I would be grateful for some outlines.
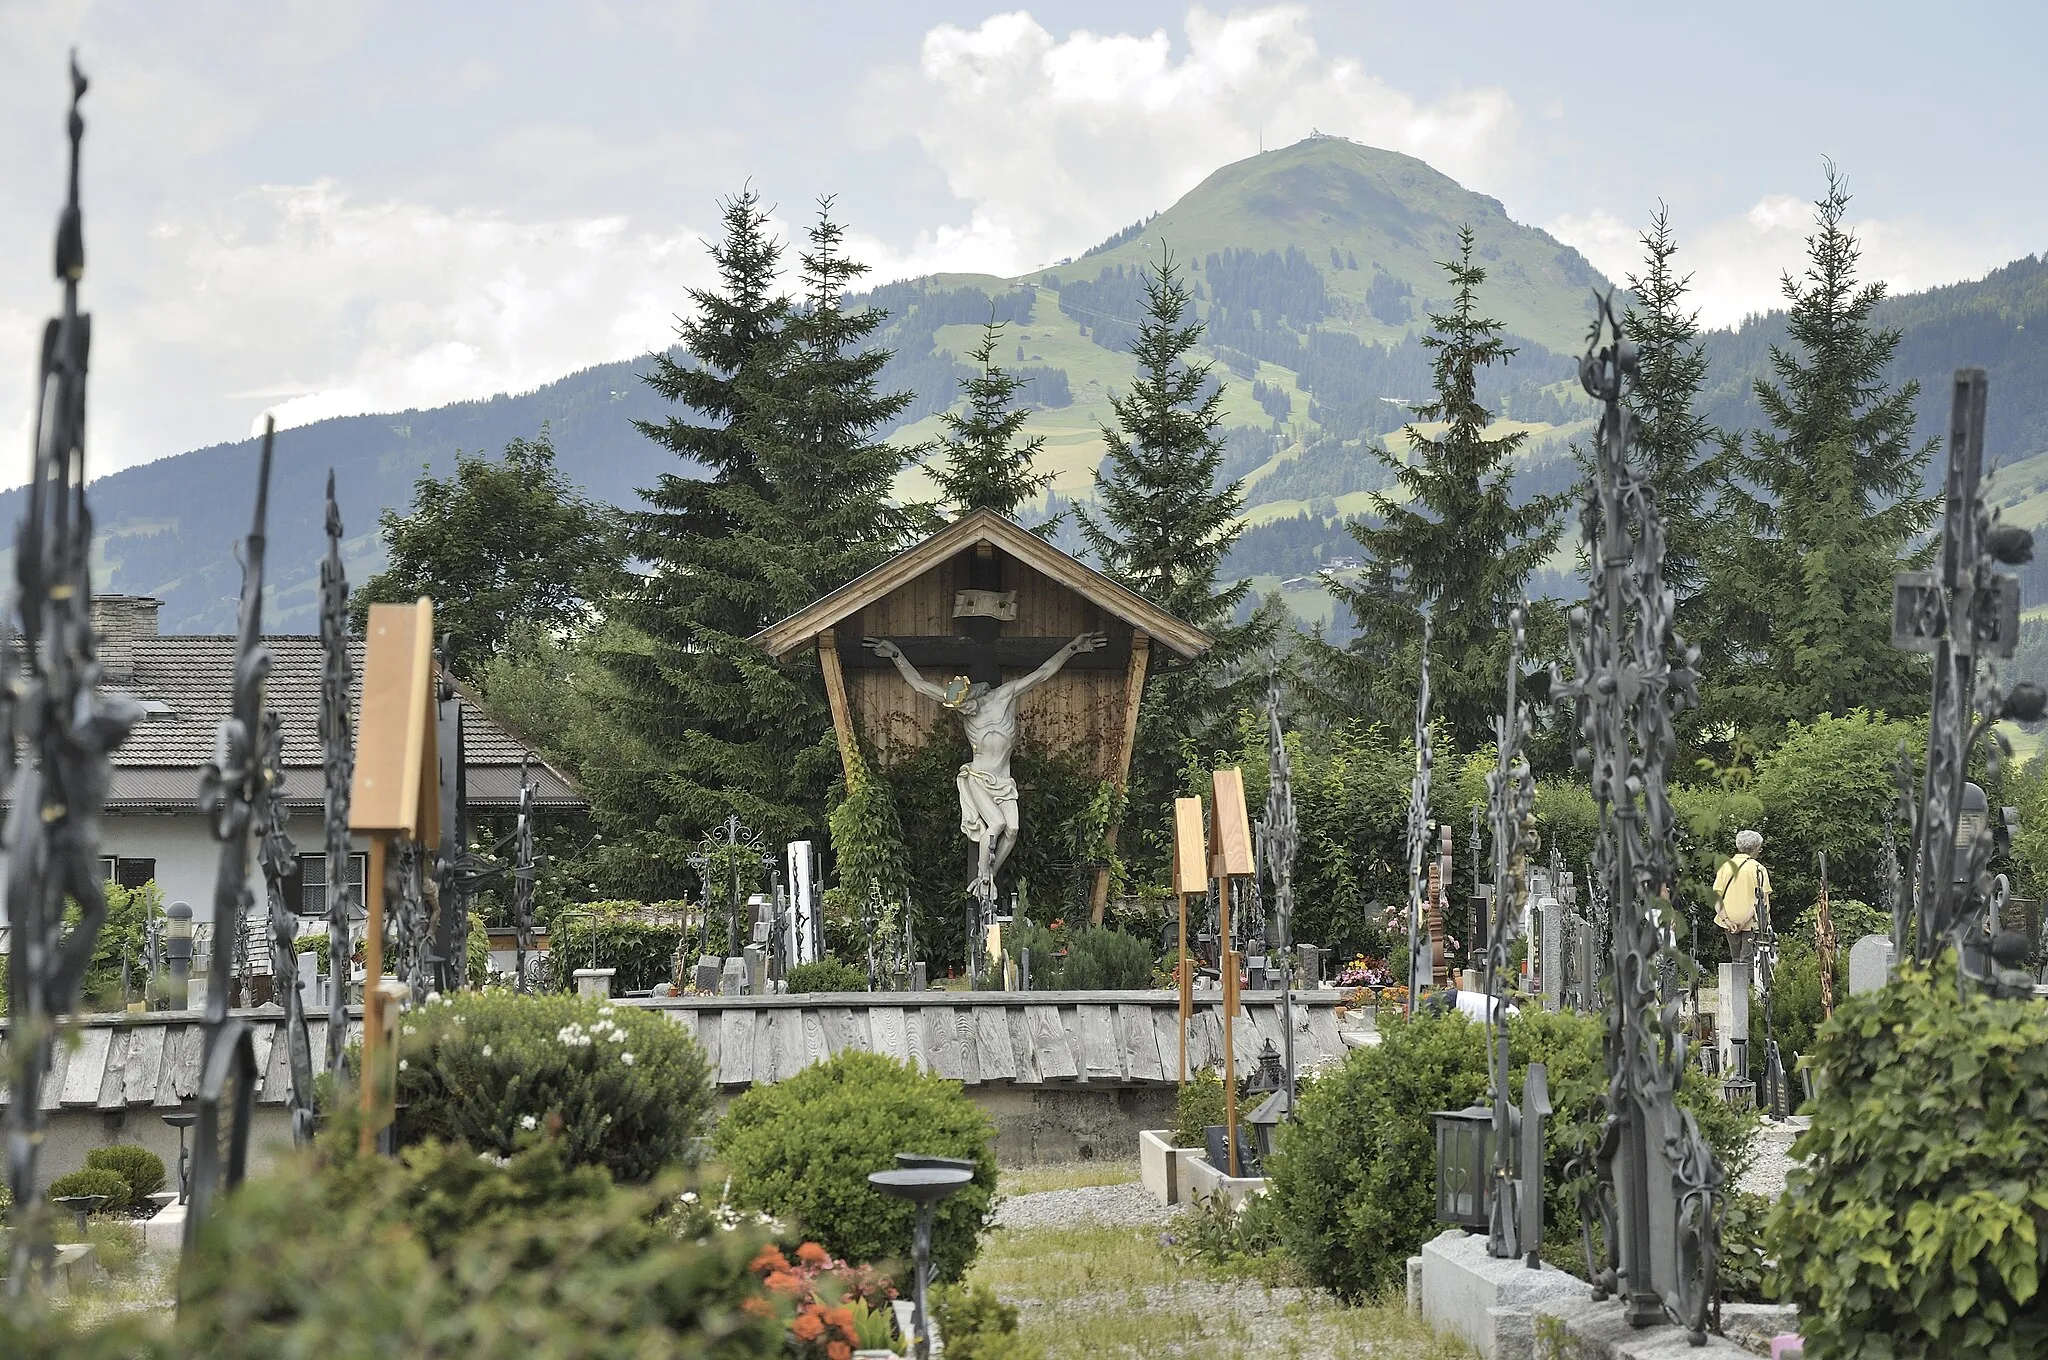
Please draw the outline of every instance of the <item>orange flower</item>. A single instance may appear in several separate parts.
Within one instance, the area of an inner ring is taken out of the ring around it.
[[[850,1344],[844,1341],[835,1340],[827,1344],[827,1353],[829,1360],[851,1360],[852,1354],[852,1348]]]
[[[749,1269],[758,1272],[765,1272],[769,1270],[787,1270],[790,1264],[778,1248],[771,1244],[763,1247],[750,1264]]]
[[[740,1305],[743,1310],[756,1317],[769,1318],[774,1315],[774,1306],[766,1299],[759,1296],[751,1296],[742,1300]]]
[[[803,1283],[798,1277],[786,1270],[776,1270],[768,1274],[764,1280],[764,1285],[769,1291],[794,1296],[803,1291]]]
[[[791,1330],[798,1340],[806,1342],[816,1341],[824,1332],[825,1324],[814,1310],[808,1309],[798,1315],[791,1325]]]
[[[849,1335],[853,1335],[853,1315],[850,1308],[841,1306],[824,1310],[824,1318],[827,1323]]]
[[[831,1260],[830,1255],[822,1246],[814,1242],[804,1242],[797,1250],[797,1259],[801,1264],[809,1266],[823,1266]]]

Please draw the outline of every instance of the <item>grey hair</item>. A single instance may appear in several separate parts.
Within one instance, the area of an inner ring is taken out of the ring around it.
[[[1739,852],[1753,855],[1761,850],[1764,838],[1760,832],[1753,830],[1743,830],[1738,832],[1735,838],[1735,845]]]

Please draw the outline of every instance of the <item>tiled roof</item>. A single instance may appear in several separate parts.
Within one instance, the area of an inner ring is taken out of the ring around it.
[[[236,639],[228,636],[158,635],[135,638],[133,677],[110,685],[143,700],[147,713],[114,756],[116,771],[108,806],[135,808],[179,805],[194,799],[198,769],[214,757],[218,724],[229,714]],[[281,715],[287,796],[292,806],[312,806],[320,802],[322,751],[318,728],[324,655],[317,635],[275,635],[264,638],[273,660],[265,688],[266,703]],[[516,804],[519,765],[531,748],[484,714],[466,690],[461,694],[469,800],[480,806]],[[533,772],[542,806],[580,806],[582,799],[567,779],[534,757]],[[363,645],[351,643],[352,658],[360,678]]]

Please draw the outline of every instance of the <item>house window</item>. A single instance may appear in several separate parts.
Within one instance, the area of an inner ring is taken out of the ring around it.
[[[298,911],[301,916],[325,916],[328,910],[329,896],[328,857],[323,854],[306,854],[298,858]],[[348,855],[347,886],[352,889],[355,903],[360,907],[363,900],[362,891],[366,873],[367,856],[359,853]]]
[[[151,858],[101,856],[99,860],[102,877],[105,882],[130,890],[141,888],[155,878],[155,860]]]

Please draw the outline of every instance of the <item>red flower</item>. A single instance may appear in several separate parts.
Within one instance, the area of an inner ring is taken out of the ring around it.
[[[789,1263],[778,1248],[771,1244],[763,1247],[750,1264],[749,1269],[758,1272],[766,1272],[770,1270],[789,1270]]]
[[[831,1259],[829,1253],[821,1246],[814,1242],[806,1242],[797,1247],[797,1258],[800,1263],[807,1266],[820,1267],[827,1265]]]

